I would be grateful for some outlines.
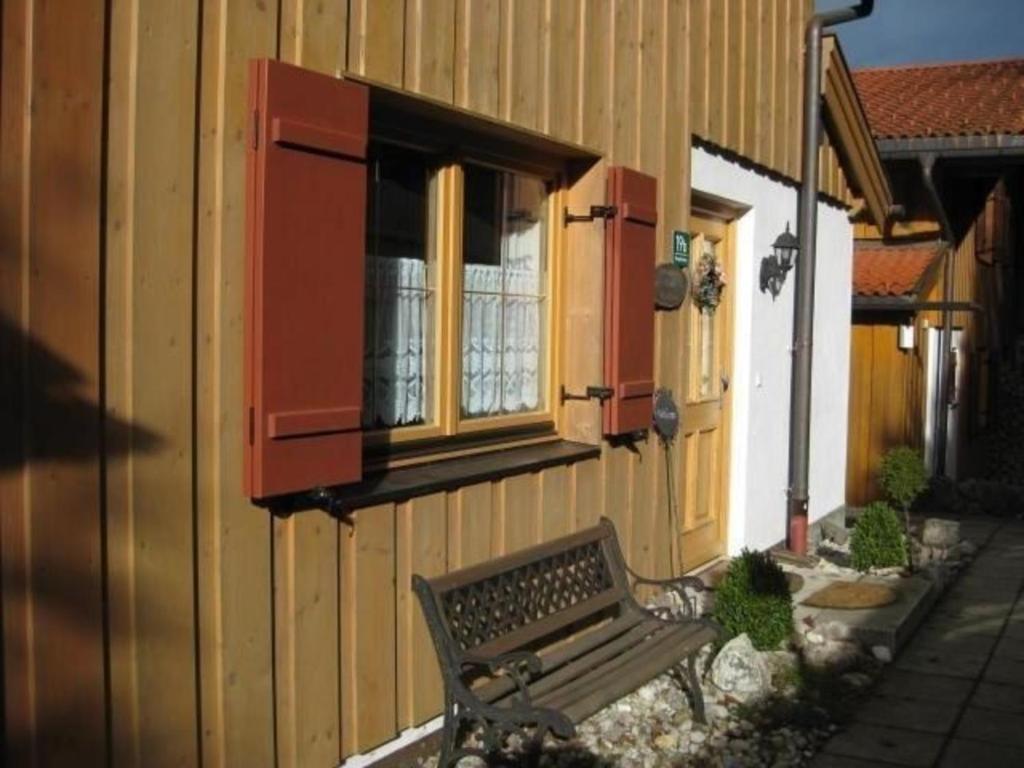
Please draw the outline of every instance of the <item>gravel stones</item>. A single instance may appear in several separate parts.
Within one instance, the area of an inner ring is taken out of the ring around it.
[[[748,636],[744,633],[729,641],[721,650],[712,663],[710,675],[711,682],[721,691],[742,702],[755,700],[765,695],[771,687],[771,675],[767,665],[753,645]]]
[[[924,521],[922,533],[922,542],[925,546],[949,548],[958,544],[960,540],[960,525],[958,521],[936,518],[929,518]]]

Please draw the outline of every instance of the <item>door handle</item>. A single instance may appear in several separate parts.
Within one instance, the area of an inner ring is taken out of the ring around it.
[[[722,389],[723,393],[728,391],[730,386],[730,379],[727,373],[721,373],[721,381]]]

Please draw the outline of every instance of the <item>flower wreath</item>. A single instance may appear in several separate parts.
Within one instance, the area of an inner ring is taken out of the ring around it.
[[[695,279],[692,290],[694,300],[700,310],[713,313],[720,304],[723,291],[727,283],[725,274],[721,264],[712,253],[704,253],[697,265]]]

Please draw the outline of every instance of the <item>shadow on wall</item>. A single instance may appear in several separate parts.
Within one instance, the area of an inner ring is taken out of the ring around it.
[[[6,695],[0,701],[0,760],[12,764],[56,764],[75,752],[88,763],[106,763],[103,752],[119,749],[110,743],[110,723],[83,734],[83,713],[91,724],[103,723],[108,658],[103,645],[121,642],[111,635],[104,535],[106,504],[102,475],[105,459],[131,451],[137,454],[154,450],[162,444],[158,434],[102,412],[101,406],[82,393],[95,386],[83,373],[0,315],[0,477],[2,528],[10,539],[4,543],[0,575],[5,610],[0,615],[0,635],[7,646],[0,667],[0,683]],[[22,470],[36,466],[40,490],[25,501],[19,488]],[[26,711],[25,686],[30,680],[35,689],[31,711]],[[34,630],[21,626],[29,619]]]
[[[7,317],[0,315],[0,405],[2,438],[0,442],[0,472],[7,472],[33,460],[52,460],[88,461],[96,459],[99,446],[105,445],[107,456],[127,451],[146,452],[160,446],[157,434],[108,414],[104,418],[99,405],[81,396],[77,391],[86,381],[80,372],[42,345],[16,328]]]

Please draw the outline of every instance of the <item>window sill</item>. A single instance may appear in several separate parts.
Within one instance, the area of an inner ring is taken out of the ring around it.
[[[448,491],[483,482],[492,482],[506,477],[538,471],[554,466],[565,465],[600,456],[601,450],[599,446],[560,440],[552,442],[512,449],[501,450],[407,467],[386,469],[370,473],[359,483],[330,489],[330,506],[332,511],[339,512],[386,503],[397,502],[442,491]],[[277,511],[292,511],[324,505],[305,496]]]

